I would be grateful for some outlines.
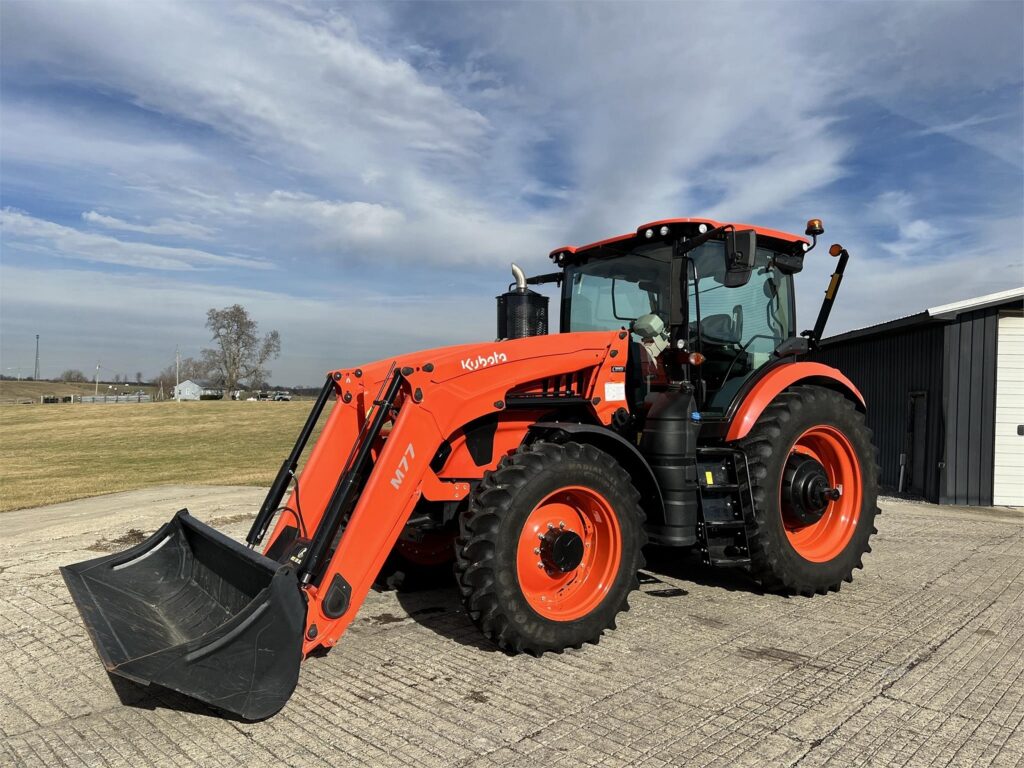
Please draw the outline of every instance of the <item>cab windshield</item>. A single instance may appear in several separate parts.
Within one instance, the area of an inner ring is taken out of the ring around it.
[[[687,279],[690,335],[689,349],[702,351],[706,360],[700,372],[707,390],[705,410],[724,411],[743,382],[756,370],[768,362],[779,343],[796,333],[792,299],[792,277],[781,273],[772,263],[773,251],[758,247],[751,277],[746,285],[732,288],[725,285],[726,268],[723,242],[709,241],[688,254]],[[563,289],[563,331],[611,330],[628,327],[632,320],[652,312],[669,324],[672,250],[668,244],[650,244],[618,256],[594,259],[584,264],[567,267]],[[700,311],[699,331],[697,310],[698,298]]]

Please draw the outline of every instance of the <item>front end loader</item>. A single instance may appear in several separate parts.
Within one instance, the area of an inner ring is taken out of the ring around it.
[[[833,245],[840,260],[813,330],[796,334],[792,278],[824,229],[813,219],[804,236],[701,219],[672,219],[644,225],[628,235],[551,252],[556,271],[530,278],[514,267],[516,283],[498,299],[498,341],[429,350],[328,373],[316,402],[242,545],[181,511],[149,539],[131,550],[61,568],[106,670],[141,683],[165,686],[247,719],[268,717],[285,705],[297,682],[302,658],[337,643],[381,575],[452,567],[469,617],[500,649],[537,655],[596,642],[626,608],[648,543],[697,553],[708,566],[745,568],[764,588],[807,595],[836,590],[862,565],[876,514],[877,470],[861,394],[839,371],[806,359],[822,333],[849,254]],[[548,333],[547,299],[528,286],[547,283],[561,286],[560,333]],[[324,426],[303,467],[299,460],[321,418]]]

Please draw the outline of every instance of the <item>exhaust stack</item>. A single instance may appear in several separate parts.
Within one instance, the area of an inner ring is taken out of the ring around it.
[[[532,336],[548,334],[548,298],[527,288],[527,279],[522,269],[514,263],[510,266],[515,280],[507,292],[497,297],[497,336],[498,340],[522,338]]]

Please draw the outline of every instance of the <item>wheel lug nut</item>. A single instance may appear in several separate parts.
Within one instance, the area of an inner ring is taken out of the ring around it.
[[[541,550],[540,550],[539,546],[538,548],[534,548],[533,553],[537,555],[539,555]]]
[[[542,568],[544,567],[543,562],[539,561],[538,560],[537,566],[538,568]]]
[[[565,523],[561,521],[559,523],[559,527],[560,529],[564,529],[565,527]]]
[[[554,528],[554,524],[549,522],[547,525],[547,527],[549,530]]]

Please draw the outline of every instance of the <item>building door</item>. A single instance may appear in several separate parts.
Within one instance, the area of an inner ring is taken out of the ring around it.
[[[910,455],[908,459],[909,479],[907,486],[908,491],[914,495],[925,496],[925,485],[927,442],[927,394],[923,392],[914,392],[910,394],[909,434]]]
[[[993,504],[1024,506],[1024,317],[1014,316],[999,317],[996,371],[995,438],[993,490]]]

